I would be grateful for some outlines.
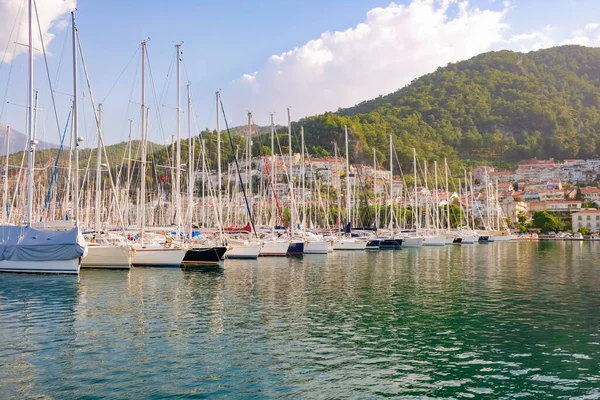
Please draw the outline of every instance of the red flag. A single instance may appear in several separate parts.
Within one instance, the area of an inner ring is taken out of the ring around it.
[[[163,180],[161,181],[166,181],[167,179],[166,175],[165,177],[164,175],[161,179]]]
[[[13,176],[17,176],[18,175],[17,171],[14,171],[14,172]]]

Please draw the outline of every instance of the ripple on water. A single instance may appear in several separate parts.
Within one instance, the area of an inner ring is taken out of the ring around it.
[[[6,398],[45,398],[110,397],[163,398],[167,397],[408,398],[552,398],[598,398],[600,346],[597,311],[600,307],[600,272],[593,261],[600,253],[600,244],[538,243],[499,243],[486,246],[454,246],[383,252],[334,253],[326,257],[263,259],[252,262],[226,262],[224,268],[205,271],[141,268],[130,271],[83,270],[80,277],[0,275],[0,359],[0,389]]]

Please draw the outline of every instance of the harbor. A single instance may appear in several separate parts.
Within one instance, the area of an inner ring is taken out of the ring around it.
[[[325,397],[362,398],[389,397],[491,397],[526,396],[538,398],[597,396],[600,352],[598,322],[600,272],[596,261],[600,255],[600,244],[592,242],[544,242],[540,241],[464,246],[426,247],[418,250],[342,252],[326,255],[225,261],[221,269],[134,268],[130,270],[82,270],[79,276],[14,274],[0,274],[0,332],[5,342],[0,349],[3,398],[64,397],[142,397],[152,399],[169,397],[302,398]]]

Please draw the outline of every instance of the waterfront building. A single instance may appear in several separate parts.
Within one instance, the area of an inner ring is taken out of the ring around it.
[[[591,232],[600,232],[600,210],[594,209],[583,209],[577,212],[576,212],[571,215],[572,219],[572,230],[577,231],[583,226],[587,227]]]

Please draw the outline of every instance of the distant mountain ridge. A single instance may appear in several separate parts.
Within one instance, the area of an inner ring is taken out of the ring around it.
[[[9,148],[11,154],[18,152],[25,151],[27,146],[26,140],[27,136],[24,134],[12,128],[11,127],[10,136],[10,144]],[[0,155],[4,155],[6,152],[6,144],[7,126],[3,124],[0,124]],[[36,146],[36,150],[44,150],[56,148],[60,147],[59,145],[39,140]]]

